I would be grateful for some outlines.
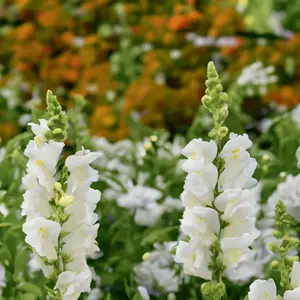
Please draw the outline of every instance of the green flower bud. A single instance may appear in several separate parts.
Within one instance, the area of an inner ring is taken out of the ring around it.
[[[207,282],[201,285],[201,293],[204,300],[221,300],[226,294],[226,287],[224,283],[223,282],[217,283],[209,282]]]
[[[282,238],[283,234],[278,230],[274,230],[273,233],[274,237],[278,239]]]
[[[277,269],[279,265],[279,262],[276,260],[275,260],[271,262],[270,267],[273,269]]]
[[[211,97],[210,97],[206,95],[202,97],[202,102],[205,107],[209,108],[209,106],[210,106],[212,101]]]
[[[281,250],[279,246],[278,246],[276,242],[270,242],[268,246],[271,251],[275,253],[277,252],[281,252]]]
[[[285,258],[285,262],[291,266],[292,266],[294,262],[298,262],[299,260],[299,256],[288,256],[286,257]]]
[[[218,132],[218,135],[220,138],[221,139],[226,136],[228,132],[228,128],[224,126],[221,126]]]
[[[223,105],[225,106],[222,106],[219,112],[219,115],[220,121],[224,122],[223,121],[227,118],[229,111],[228,112],[228,107],[227,105]]]

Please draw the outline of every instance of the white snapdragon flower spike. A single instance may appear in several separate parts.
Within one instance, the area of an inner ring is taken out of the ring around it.
[[[293,300],[300,299],[300,262],[294,262],[290,276],[290,280],[291,286],[293,289],[294,290],[286,291],[284,294],[284,300]]]
[[[46,134],[49,130],[46,120],[40,120],[41,125],[30,124],[36,136],[33,141],[30,141],[25,150],[25,154],[29,159],[27,166],[27,173],[22,180],[25,188],[24,198],[21,215],[26,216],[26,221],[22,228],[26,236],[25,240],[33,249],[35,261],[46,277],[57,276],[57,281],[53,291],[59,290],[64,300],[78,299],[83,292],[89,292],[92,278],[91,273],[86,261],[86,257],[94,257],[99,251],[96,240],[98,228],[98,215],[94,212],[101,195],[99,191],[93,189],[89,186],[98,179],[98,173],[90,166],[101,154],[92,152],[84,149],[66,159],[65,163],[70,175],[66,179],[67,173],[62,175],[67,184],[67,188],[58,181],[60,173],[56,169],[64,144],[53,140],[46,141]]]
[[[185,273],[207,279],[211,278],[211,272],[208,268],[211,258],[211,248],[215,242],[219,242],[222,254],[223,264],[228,268],[236,268],[240,262],[246,259],[251,253],[250,247],[259,235],[259,231],[255,227],[257,211],[257,206],[251,198],[256,198],[248,189],[257,182],[252,177],[257,164],[255,159],[251,158],[247,150],[251,147],[252,143],[247,135],[230,134],[230,139],[225,145],[216,160],[224,163],[224,168],[221,175],[214,163],[217,153],[217,147],[215,142],[205,142],[200,139],[191,141],[182,152],[188,158],[183,164],[183,169],[188,173],[181,198],[185,209],[181,223],[181,231],[192,239],[188,242],[180,241],[176,251],[175,260],[183,265]]]
[[[26,235],[25,241],[37,252],[40,256],[45,257],[50,260],[54,260],[57,259],[57,253],[55,247],[57,246],[59,233],[60,235],[61,228],[60,224],[54,221],[48,220],[42,217],[38,217],[33,219],[26,222],[23,226],[23,231]]]
[[[250,290],[248,294],[248,296],[249,300],[266,300],[264,299],[271,300],[276,300],[276,292],[277,294],[276,286],[272,278],[268,280],[257,280],[253,282],[250,286]]]

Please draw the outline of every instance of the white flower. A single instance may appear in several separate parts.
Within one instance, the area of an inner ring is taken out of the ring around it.
[[[294,176],[288,174],[285,181],[279,184],[278,184],[277,188],[271,195],[268,200],[267,204],[264,208],[265,215],[270,218],[273,218],[274,214],[274,208],[280,199],[285,205],[288,213],[298,220],[300,220],[300,205],[299,201],[300,185],[300,175]]]
[[[156,224],[162,215],[164,213],[165,209],[162,205],[157,204],[156,202],[153,202],[148,204],[142,208],[137,208],[135,212],[134,219],[136,223],[137,224],[141,226],[146,226],[150,227]]]
[[[300,104],[296,105],[295,107],[291,112],[291,117],[295,124],[296,124],[298,130],[299,128],[300,130]]]
[[[220,225],[219,221],[218,214],[215,210],[211,208],[199,207],[196,206],[191,209],[188,208],[184,211],[183,218],[181,221],[181,229],[183,233],[192,237],[193,238],[201,240],[202,244],[207,247],[211,246],[212,243],[216,240],[220,230]]]
[[[0,264],[0,297],[2,294],[2,290],[5,286],[6,288],[6,271],[4,266],[2,265],[4,264]]]
[[[217,152],[217,146],[215,142],[211,140],[210,142],[203,141],[200,137],[199,139],[194,139],[182,150],[182,154],[188,158],[184,163],[182,166],[182,169],[187,172],[192,172],[197,171],[197,167],[200,167],[210,163],[215,159]]]
[[[172,60],[178,60],[181,56],[182,55],[180,50],[176,49],[175,49],[170,52],[170,56]]]
[[[204,206],[211,205],[212,203],[213,197],[213,193],[209,191],[205,196],[198,197],[196,196],[192,193],[188,191],[183,191],[180,197],[181,197],[182,203],[184,207],[192,208],[195,206]]]
[[[29,159],[27,166],[27,172],[35,176],[38,180],[40,185],[44,186],[48,192],[52,192],[55,181],[53,177],[56,172],[56,166],[63,147],[64,147],[64,143],[60,143],[50,140],[49,143],[45,143],[40,148],[34,141],[30,141],[25,150],[24,153]]]
[[[234,133],[230,133],[229,137],[229,141],[225,144],[220,154],[221,157],[225,159],[225,161],[227,161],[233,159],[237,159],[248,149],[252,146],[252,143],[247,134],[239,135],[238,135]]]
[[[297,149],[296,153],[297,163],[298,168],[300,168],[300,145]]]
[[[197,172],[189,173],[186,178],[184,188],[187,191],[193,194],[198,197],[200,197],[206,199],[211,199],[210,201],[206,200],[209,202],[213,199],[213,192],[212,192],[216,184],[218,176],[217,168],[212,164],[208,164],[199,168],[198,167]]]
[[[284,297],[283,300],[299,300],[300,298],[300,287],[299,287],[292,290],[287,291],[284,293]]]
[[[2,214],[5,218],[9,213],[9,211],[5,205],[6,204],[0,203],[0,214]]]
[[[63,238],[63,242],[65,243],[63,247],[63,252],[72,258],[76,257],[79,254],[84,254],[87,256],[99,251],[99,249],[96,243],[96,239],[97,233],[99,226],[99,224],[94,224],[96,225],[90,226],[82,225],[80,228],[72,230],[67,236]]]
[[[26,216],[27,220],[35,218],[40,216],[46,218],[50,217],[52,215],[53,211],[49,203],[49,199],[53,194],[53,192],[48,192],[47,189],[38,183],[38,179],[32,174],[28,174],[23,177],[22,181],[26,189],[27,189],[23,195],[24,200],[22,204],[21,203],[22,213],[21,211],[22,216]]]
[[[181,201],[178,199],[173,198],[171,197],[167,197],[163,203],[162,206],[163,204],[164,211],[170,212],[177,211],[181,211],[183,210],[183,206]]]
[[[88,295],[87,300],[98,300],[102,298],[103,294],[100,288],[93,288]]]
[[[141,286],[138,286],[138,290],[143,300],[150,300],[149,294],[148,293],[145,287]]]
[[[90,271],[87,271],[79,273],[78,274],[71,271],[65,271],[61,273],[60,273],[56,284],[55,289],[59,289],[63,297],[63,300],[71,300],[78,299],[81,293],[90,291],[91,275]]]
[[[73,155],[69,156],[66,160],[65,164],[70,172],[71,173],[68,179],[68,193],[74,192],[76,188],[80,185],[87,183],[89,184],[98,180],[98,172],[89,165],[102,155],[100,153],[92,152],[88,150],[82,150]]]
[[[42,258],[41,258],[34,250],[33,255],[29,262],[29,266],[31,270],[32,273],[41,269],[46,278],[50,278],[54,271],[54,266],[52,265],[46,264]]]
[[[284,295],[284,300],[296,300],[300,299],[300,262],[294,262],[290,276],[291,283],[291,287],[294,289],[290,291],[286,291]]]
[[[231,161],[225,164],[225,169],[220,176],[219,181],[219,190],[223,191],[227,189],[231,189],[240,188],[247,189],[255,185],[258,182],[252,176],[257,166],[257,163],[255,159],[249,157],[242,160]]]
[[[271,300],[275,300],[277,291],[276,290],[276,286],[272,278],[268,280],[257,280],[253,282],[250,286],[250,290],[248,294],[248,296],[249,300],[262,300],[266,299]]]
[[[211,251],[207,248],[202,246],[198,240],[191,239],[188,243],[183,241],[179,241],[179,243],[176,249],[176,254],[174,258],[177,263],[183,263],[184,273],[189,275],[198,276],[205,279],[210,280],[211,278],[211,270],[209,270],[208,266],[211,260]]]
[[[26,235],[25,241],[37,252],[40,256],[45,257],[50,260],[54,260],[57,259],[57,255],[55,247],[57,246],[59,233],[60,235],[61,228],[60,224],[54,221],[48,220],[42,217],[38,217],[31,220],[27,221],[23,224],[23,231]]]
[[[38,146],[39,144],[39,146],[45,143],[46,141],[45,134],[50,131],[50,130],[47,124],[48,122],[47,120],[43,119],[39,119],[40,125],[33,123],[28,123],[29,127],[30,125],[33,132],[36,136],[34,139],[34,140]]]
[[[120,207],[133,208],[145,207],[147,205],[155,202],[161,198],[162,194],[159,190],[149,187],[137,185],[137,186],[132,187],[127,194],[124,194],[120,196],[117,200],[118,204]]]
[[[248,190],[236,189],[232,190],[227,190],[217,197],[215,201],[215,205],[220,211],[224,211],[221,218],[229,224],[222,230],[221,239],[221,247],[223,251],[225,264],[229,267],[236,267],[238,262],[244,258],[248,253],[249,251],[248,247],[251,246],[255,239],[259,236],[259,232],[255,226],[256,219],[255,216],[256,211],[251,204],[251,194]]]

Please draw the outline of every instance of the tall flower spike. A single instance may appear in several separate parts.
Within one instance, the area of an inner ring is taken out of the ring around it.
[[[27,165],[27,173],[22,180],[26,190],[22,207],[22,215],[26,217],[26,221],[23,225],[23,231],[26,235],[25,241],[32,247],[36,261],[44,273],[45,277],[50,278],[52,285],[47,288],[49,295],[56,299],[66,300],[71,299],[77,300],[83,292],[89,292],[92,278],[91,273],[86,261],[86,257],[93,257],[99,250],[96,240],[99,224],[97,224],[98,216],[94,211],[100,198],[100,192],[91,188],[90,185],[98,179],[98,173],[89,165],[100,156],[87,150],[78,151],[75,155],[68,156],[64,165],[58,164],[64,144],[63,142],[66,136],[67,124],[67,118],[55,96],[49,90],[47,97],[49,120],[41,119],[39,124],[29,124],[32,128],[35,138],[29,142],[25,150],[25,154],[29,159]]]
[[[180,241],[176,250],[175,261],[183,264],[183,269],[186,274],[197,276],[210,281],[202,284],[201,289],[203,300],[220,300],[226,298],[226,288],[222,278],[224,270],[236,267],[250,252],[250,247],[259,234],[255,227],[256,218],[248,188],[255,184],[256,180],[251,177],[256,167],[256,162],[247,151],[252,145],[247,135],[238,135],[231,133],[230,138],[224,146],[219,142],[227,134],[227,128],[222,125],[228,115],[227,100],[227,94],[222,92],[222,85],[213,64],[209,62],[208,69],[208,76],[206,94],[203,98],[203,103],[213,115],[214,127],[209,135],[215,139],[208,142],[198,139],[194,139],[182,150],[182,154],[187,158],[181,168],[188,173],[184,185],[184,190],[181,196],[182,203],[185,208],[181,222],[181,231],[188,236],[187,241]]]
[[[208,67],[207,76],[208,78],[205,83],[207,88],[205,92],[206,94],[202,99],[203,104],[211,113],[213,117],[214,123],[214,128],[210,132],[208,136],[218,141],[225,137],[228,131],[227,127],[223,126],[222,125],[228,115],[228,96],[226,92],[222,92],[223,88],[222,84],[214,65],[213,62],[209,62]]]

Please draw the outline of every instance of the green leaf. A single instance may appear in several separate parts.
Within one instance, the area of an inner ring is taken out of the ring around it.
[[[138,292],[137,292],[132,299],[133,300],[143,300],[143,299],[140,293]]]
[[[41,290],[40,287],[37,286],[29,282],[21,282],[21,283],[17,285],[17,289],[35,295],[42,298],[43,294]]]
[[[153,230],[143,238],[142,237],[141,244],[144,247],[148,245],[152,245],[156,242],[158,242],[170,240],[171,232],[178,229],[177,228],[176,226],[173,227],[163,228],[155,230]]]
[[[14,270],[14,276],[18,276],[18,274],[26,269],[29,258],[29,254],[27,248],[23,248],[21,251],[17,252],[15,259]]]
[[[11,261],[12,257],[10,252],[7,246],[8,245],[3,245],[0,249],[0,263],[6,261],[6,260]]]

